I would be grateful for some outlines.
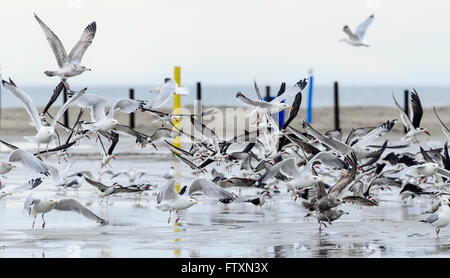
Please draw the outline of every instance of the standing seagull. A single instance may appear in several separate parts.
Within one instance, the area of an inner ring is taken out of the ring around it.
[[[354,46],[364,46],[369,47],[369,45],[362,43],[365,34],[367,29],[372,22],[374,18],[373,14],[370,16],[357,27],[355,33],[352,32],[348,26],[349,25],[345,25],[343,28],[344,33],[348,34],[348,38],[341,39],[340,41],[342,41]]]
[[[400,117],[403,123],[408,130],[407,134],[400,140],[407,141],[413,139],[417,144],[418,140],[414,137],[421,133],[425,133],[430,136],[431,136],[429,132],[425,129],[420,127],[420,123],[423,115],[423,111],[420,99],[416,90],[414,88],[414,92],[411,92],[411,97],[412,117],[412,122],[410,119],[398,103],[393,94],[394,101],[400,113]]]
[[[69,55],[67,53],[58,37],[52,32],[50,28],[45,25],[39,17],[35,14],[34,16],[42,28],[49,43],[53,51],[60,69],[53,71],[45,71],[46,76],[60,76],[67,90],[69,90],[69,86],[66,81],[68,77],[76,76],[81,74],[85,71],[90,71],[92,70],[84,66],[80,65],[83,56],[88,47],[91,45],[96,33],[97,25],[96,27],[96,22],[93,22],[86,27],[78,43],[74,46]]]
[[[440,228],[447,226],[450,222],[450,215],[449,200],[445,198],[442,198],[440,204],[441,202],[441,205],[439,209],[439,212],[430,216],[426,219],[421,221],[429,224],[434,227],[436,227],[436,236],[437,238],[440,231]]]

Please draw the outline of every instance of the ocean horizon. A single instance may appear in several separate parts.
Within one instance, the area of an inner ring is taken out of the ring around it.
[[[412,90],[412,88],[408,88],[397,86],[339,86],[339,103],[341,107],[362,106],[371,106],[396,107],[391,95],[394,94],[398,102],[403,106],[404,100],[404,89]],[[219,86],[202,86],[202,101],[204,106],[243,106],[243,104],[237,100],[235,96],[237,92],[241,92],[251,99],[256,99],[256,94],[253,86]],[[87,92],[105,97],[108,101],[108,105],[111,105],[114,100],[120,98],[128,98],[129,94],[129,89],[133,88],[135,92],[135,99],[147,100],[151,101],[155,95],[148,92],[158,85],[138,86],[109,86],[95,85],[89,86]],[[423,108],[430,108],[434,105],[438,107],[450,106],[450,87],[442,87],[425,86],[421,87],[415,87],[421,99]],[[333,86],[314,86],[312,103],[314,107],[332,107],[334,102]],[[26,92],[33,100],[38,107],[45,106],[50,98],[54,88],[50,86],[24,86],[19,87]],[[1,107],[8,108],[23,107],[21,102],[2,87],[1,90]],[[188,96],[182,96],[182,105],[193,105],[196,94],[196,86],[188,86],[190,93]],[[308,86],[303,92],[303,96],[302,107],[306,107],[308,100]],[[272,96],[276,95],[280,87],[270,86]],[[266,93],[266,86],[259,84],[261,93],[264,97]],[[72,86],[72,90],[80,90],[84,87],[78,86]],[[170,100],[164,107],[169,108],[173,104]],[[63,102],[61,97],[55,104],[59,105]],[[293,102],[293,97],[287,99],[288,103]]]

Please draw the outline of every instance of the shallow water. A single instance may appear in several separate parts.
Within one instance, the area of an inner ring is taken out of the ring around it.
[[[233,203],[227,206],[199,196],[199,203],[182,213],[178,226],[172,223],[177,216],[172,215],[171,224],[167,223],[168,213],[155,209],[157,189],[142,195],[139,202],[132,193],[113,196],[108,206],[100,204],[97,189],[87,184],[82,185],[77,198],[72,190],[68,190],[65,196],[58,195],[50,178],[33,191],[33,195],[60,198],[75,197],[100,216],[109,220],[109,225],[101,226],[84,218],[76,213],[52,211],[45,215],[47,226],[41,229],[41,218],[37,217],[35,229],[31,229],[32,219],[22,211],[23,203],[29,192],[6,197],[0,201],[0,257],[212,257],[448,257],[450,253],[449,228],[442,228],[439,240],[435,236],[434,228],[418,221],[426,217],[420,213],[430,208],[430,200],[410,200],[406,205],[399,202],[398,189],[387,192],[381,192],[379,206],[359,208],[345,203],[341,208],[348,213],[319,233],[317,221],[312,218],[304,218],[305,212],[299,200],[295,203],[282,185],[280,194],[275,196],[260,209],[249,203]],[[145,156],[130,156],[118,154],[119,160],[112,162],[114,169],[127,170],[131,168],[144,169],[152,176],[149,181],[161,185],[165,183],[162,174],[166,172],[169,165],[174,165],[179,169],[181,185],[189,184],[192,179],[189,169],[167,155]],[[3,180],[9,190],[35,176],[19,166]],[[96,153],[75,164],[71,171],[90,169],[97,171],[99,166]],[[256,197],[258,189],[245,189],[240,194]],[[0,153],[0,159],[5,160],[8,153]],[[50,164],[59,165],[55,159],[49,158]],[[228,188],[237,194],[237,188]],[[106,177],[103,182],[110,183]],[[118,182],[126,180],[119,178]]]

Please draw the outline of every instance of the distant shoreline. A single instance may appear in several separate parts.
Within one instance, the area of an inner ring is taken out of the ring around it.
[[[377,126],[388,120],[399,119],[396,125],[386,137],[392,140],[398,140],[404,135],[403,128],[397,109],[390,107],[366,107],[357,106],[353,107],[340,107],[340,125],[345,137],[352,128],[372,126]],[[36,131],[30,124],[31,120],[24,108],[3,108],[1,116],[0,138],[23,141],[23,136],[35,135]],[[334,117],[333,108],[329,107],[313,108],[313,117],[312,126],[321,132],[325,132],[334,129]],[[446,140],[432,109],[426,108],[424,114],[421,125],[431,133],[432,137],[424,135],[423,139]],[[144,134],[151,135],[160,125],[159,121],[152,122],[148,113],[139,112],[135,114],[136,124],[136,129]],[[236,119],[231,115],[225,115],[224,123],[223,127],[227,135],[233,133],[233,125],[237,120],[244,121],[245,117],[242,107],[235,107],[241,109],[236,115]],[[437,112],[446,125],[450,127],[450,106],[437,108]],[[301,108],[298,114],[291,126],[297,129],[301,129],[301,121],[306,118],[306,110]],[[120,112],[115,112],[115,118],[122,124],[129,125],[129,115]],[[74,107],[69,108],[69,117],[71,126],[78,115],[80,108]],[[85,109],[82,120],[90,121],[90,109]],[[228,108],[233,108],[233,106],[222,106],[217,108],[224,112]],[[59,107],[52,107],[49,112],[54,115]],[[188,104],[185,108],[192,112],[194,107]],[[170,112],[170,109],[161,109],[161,111]],[[42,107],[38,107],[38,111],[42,111]],[[205,105],[204,110],[210,108]],[[285,117],[287,119],[288,111]]]

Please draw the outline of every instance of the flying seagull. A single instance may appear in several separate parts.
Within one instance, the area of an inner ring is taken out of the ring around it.
[[[2,83],[5,88],[12,94],[18,98],[24,105],[28,113],[31,118],[33,124],[37,131],[36,135],[31,137],[25,136],[24,138],[29,141],[38,144],[38,154],[40,144],[46,144],[48,151],[48,146],[55,138],[56,134],[55,129],[57,121],[64,113],[72,103],[76,102],[80,98],[85,94],[86,88],[81,91],[77,93],[70,99],[59,109],[52,122],[50,126],[43,125],[41,118],[38,113],[37,109],[33,101],[25,92],[18,88],[14,82],[10,78],[8,82],[3,79]]]
[[[85,207],[80,203],[77,200],[68,198],[59,200],[42,198],[44,199],[34,198],[31,193],[26,200],[24,204],[24,209],[30,216],[34,217],[32,228],[34,228],[35,221],[37,214],[42,214],[43,223],[41,228],[45,228],[46,223],[44,217],[44,215],[54,209],[64,211],[73,211],[81,214],[85,217],[89,219],[97,222],[103,225],[108,224],[108,221],[101,218]]]
[[[78,43],[74,46],[69,55],[67,55],[66,51],[60,40],[42,20],[35,14],[34,16],[40,25],[53,51],[59,67],[59,69],[54,71],[45,71],[46,76],[60,76],[68,91],[69,87],[67,83],[67,78],[79,75],[86,71],[91,71],[91,69],[81,65],[81,61],[84,54],[87,49],[92,43],[95,36],[97,27],[95,22],[90,23],[85,29]]]
[[[370,16],[360,24],[357,27],[355,33],[352,32],[348,26],[349,25],[345,25],[343,28],[343,32],[347,34],[348,38],[341,39],[340,41],[342,41],[354,46],[364,46],[369,47],[369,45],[365,44],[362,42],[368,27],[372,22],[374,18],[373,14]]]

